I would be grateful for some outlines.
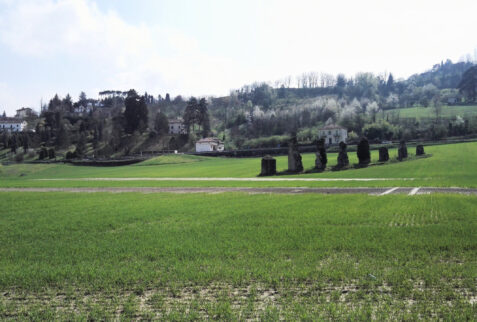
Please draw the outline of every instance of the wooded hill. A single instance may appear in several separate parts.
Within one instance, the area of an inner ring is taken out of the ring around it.
[[[359,73],[352,77],[311,72],[300,75],[294,78],[288,77],[273,83],[254,83],[232,91],[227,97],[185,98],[179,95],[171,99],[170,94],[154,96],[147,93],[140,95],[132,90],[128,92],[111,90],[101,92],[100,100],[88,99],[83,92],[75,103],[69,95],[62,99],[56,95],[42,110],[38,118],[28,120],[30,132],[17,134],[7,132],[0,134],[0,143],[5,152],[22,153],[30,158],[55,156],[59,153],[70,158],[81,158],[87,156],[114,157],[150,151],[178,149],[184,151],[194,150],[194,143],[199,137],[216,136],[225,141],[226,149],[268,147],[275,147],[285,141],[290,133],[296,132],[300,142],[312,143],[317,137],[318,129],[327,122],[340,124],[348,129],[351,142],[364,135],[371,141],[410,139],[440,139],[450,136],[477,135],[477,118],[472,114],[458,115],[446,111],[456,105],[475,105],[475,91],[477,80],[472,62],[453,63],[449,60],[435,65],[426,72],[413,75],[407,79],[394,79],[392,74]],[[182,118],[187,130],[185,135],[170,135],[168,121],[176,118]],[[400,110],[417,106],[428,109],[427,117],[400,117]],[[52,150],[57,153],[46,152]]]

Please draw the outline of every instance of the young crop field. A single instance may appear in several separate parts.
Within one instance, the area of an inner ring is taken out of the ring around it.
[[[477,188],[477,142],[448,145],[426,146],[427,158],[415,158],[413,147],[409,147],[410,159],[366,168],[259,178],[260,158],[216,158],[181,155],[160,156],[135,165],[116,167],[90,167],[59,164],[19,164],[0,167],[0,319],[25,320],[111,320],[126,319],[198,320],[203,319],[230,320],[371,320],[417,320],[477,320],[477,197],[473,194],[415,194],[418,187],[457,187]],[[347,194],[288,193],[224,192],[220,188],[264,188],[302,188],[375,187],[388,192],[371,195],[366,192]],[[314,165],[314,154],[304,154],[302,159],[306,170]],[[281,155],[277,160],[278,171],[286,170],[287,158]],[[156,192],[152,188],[178,188],[176,193]],[[336,154],[328,154],[329,166],[336,164]],[[390,193],[398,187],[408,187],[404,194]],[[356,152],[349,152],[351,164],[357,163]],[[206,193],[199,190],[207,187],[217,188]],[[396,159],[396,150],[390,150],[390,158]],[[372,160],[378,160],[377,152],[372,150]],[[127,192],[138,187],[143,192]],[[99,187],[112,192],[98,192]]]
[[[296,196],[228,194],[105,194],[0,192],[2,214],[0,218],[0,317],[16,319],[80,319],[151,318],[177,320],[210,318],[224,320],[243,319],[379,319],[475,319],[477,315],[477,242],[476,197],[455,195],[385,196],[349,195],[345,196],[305,195]]]

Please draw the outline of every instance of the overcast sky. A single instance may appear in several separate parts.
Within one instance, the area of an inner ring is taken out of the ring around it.
[[[475,55],[477,23],[477,0],[432,1],[406,0],[295,1],[223,0],[58,0],[0,0],[0,112],[4,110],[10,115],[21,106],[39,107],[41,98],[45,103],[56,93],[63,96],[70,92],[75,101],[82,90],[90,97],[96,97],[99,91],[108,89],[123,90],[134,88],[142,93],[146,91],[156,96],[168,92],[172,95],[225,95],[232,89],[256,81],[272,81],[286,76],[315,71],[352,75],[362,70],[376,73],[391,72],[398,78],[429,69],[432,65],[448,58],[457,61],[467,54]]]

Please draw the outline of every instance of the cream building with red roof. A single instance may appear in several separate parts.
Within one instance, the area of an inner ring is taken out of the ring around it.
[[[328,124],[330,125],[325,125],[323,128],[319,129],[319,138],[323,138],[325,139],[325,143],[329,145],[334,144],[338,144],[341,142],[347,143],[346,142],[348,136],[347,133],[347,129],[338,125],[332,124]]]

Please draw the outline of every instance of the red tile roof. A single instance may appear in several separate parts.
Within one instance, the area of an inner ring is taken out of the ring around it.
[[[219,143],[217,144],[223,143],[220,140],[220,139],[212,137],[208,137],[210,138],[204,138],[197,141],[196,143]]]
[[[24,121],[22,119],[16,118],[7,117],[5,118],[0,117],[0,123],[6,123],[10,124],[17,123],[23,123]]]

